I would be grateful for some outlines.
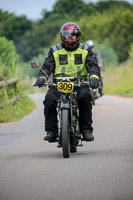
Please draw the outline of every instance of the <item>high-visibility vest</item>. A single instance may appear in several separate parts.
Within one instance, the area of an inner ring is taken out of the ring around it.
[[[78,49],[74,51],[68,51],[59,44],[52,47],[53,51],[53,55],[55,60],[55,69],[54,76],[57,77],[82,77],[82,78],[84,81],[87,75],[87,70],[85,65],[85,61],[88,53],[87,49],[89,48],[87,46],[80,43]]]

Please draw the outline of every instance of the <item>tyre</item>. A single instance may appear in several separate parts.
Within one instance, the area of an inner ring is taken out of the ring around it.
[[[95,99],[93,95],[92,98],[92,105],[95,105]]]
[[[65,158],[69,158],[70,154],[70,140],[69,125],[69,110],[67,109],[62,109],[62,122],[61,126],[62,138],[62,147],[63,157]]]

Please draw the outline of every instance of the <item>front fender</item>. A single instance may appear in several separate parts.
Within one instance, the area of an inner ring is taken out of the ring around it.
[[[64,108],[69,109],[70,107],[70,103],[68,102],[65,103],[61,102],[61,108]]]

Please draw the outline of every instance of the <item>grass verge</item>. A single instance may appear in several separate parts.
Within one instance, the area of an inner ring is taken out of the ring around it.
[[[1,110],[0,108],[0,122],[12,122],[16,121],[21,118],[23,117],[30,112],[36,107],[34,102],[27,96],[23,96],[22,98],[13,105],[14,104],[5,104]]]
[[[104,85],[103,90],[105,94],[120,95],[122,96],[133,97],[133,63],[131,62],[126,62],[126,63],[121,65],[118,67],[112,67],[108,69],[106,70],[108,71],[103,72],[102,77],[103,75],[103,81]]]

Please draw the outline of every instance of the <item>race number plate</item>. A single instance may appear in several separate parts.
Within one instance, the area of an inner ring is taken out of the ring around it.
[[[57,85],[58,92],[59,91],[63,93],[72,93],[74,88],[74,83],[70,82],[58,82]]]

